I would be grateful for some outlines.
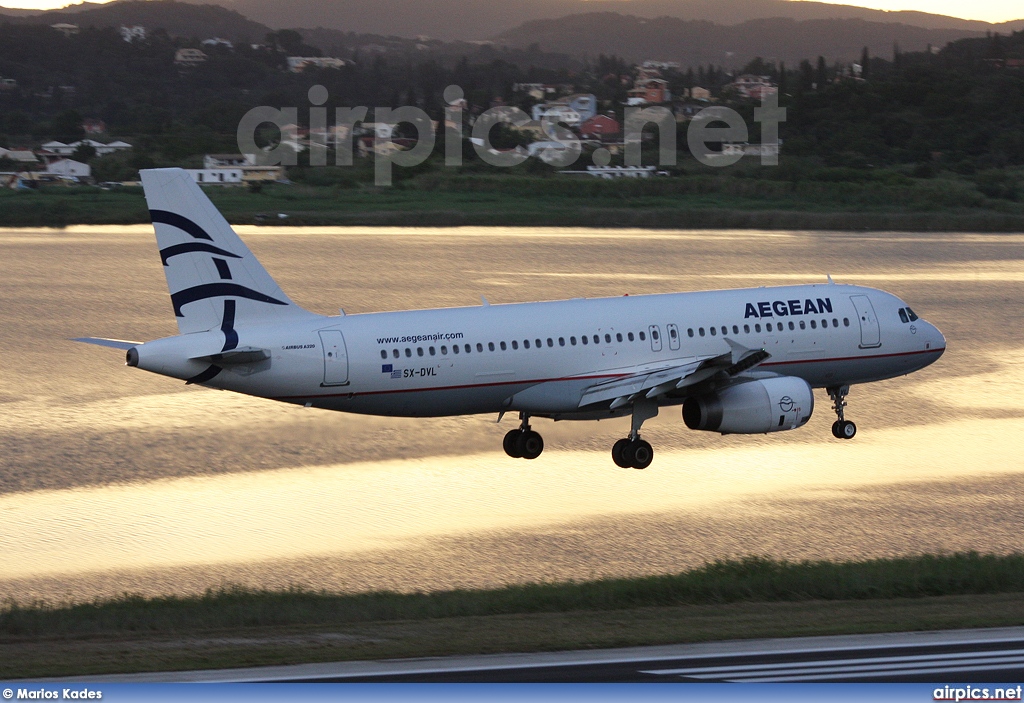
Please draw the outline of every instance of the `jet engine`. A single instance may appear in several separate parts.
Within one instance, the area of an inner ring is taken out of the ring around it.
[[[684,403],[682,413],[685,424],[689,429],[743,434],[766,433],[797,428],[803,425],[810,419],[813,409],[813,394],[808,382],[796,377],[776,377],[739,383],[702,396],[690,396]]]

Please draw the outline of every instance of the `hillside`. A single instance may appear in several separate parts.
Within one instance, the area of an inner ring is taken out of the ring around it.
[[[891,56],[895,43],[904,51],[923,51],[930,45],[939,48],[956,39],[984,36],[981,32],[950,29],[927,29],[904,24],[872,22],[858,19],[825,19],[800,21],[782,18],[750,20],[736,25],[720,25],[705,21],[663,17],[652,20],[614,13],[590,13],[551,20],[535,20],[503,33],[496,38],[497,43],[514,47],[538,44],[541,50],[557,50],[573,55],[617,54],[631,61],[653,58],[680,62],[684,67],[710,63],[727,67],[743,65],[758,56],[793,64],[808,57],[825,56],[829,62],[858,60],[865,45],[874,56]]]
[[[168,0],[149,2],[142,0],[123,0],[106,4],[89,4],[85,7],[75,6],[66,10],[56,10],[35,14],[10,14],[13,11],[0,9],[0,19],[13,23],[37,24],[43,22],[50,24],[61,22],[97,28],[141,25],[151,30],[161,28],[173,36],[208,38],[217,36],[234,41],[260,41],[272,30],[267,26],[251,20],[233,10],[213,4],[193,4]]]
[[[285,4],[277,0],[213,0],[255,20],[275,28],[320,26],[354,32],[412,37],[424,35],[445,40],[473,40],[486,39],[532,20],[557,18],[572,14],[614,12],[646,18],[669,17],[685,20],[704,20],[720,24],[737,24],[757,19],[780,17],[798,20],[853,19],[884,23],[898,23],[930,29],[952,29],[976,32],[997,31],[1004,33],[1024,28],[1024,20],[998,25],[920,12],[891,12],[822,2],[779,0],[518,0],[514,2],[492,2],[488,0],[377,0],[371,3],[360,0],[292,0]]]

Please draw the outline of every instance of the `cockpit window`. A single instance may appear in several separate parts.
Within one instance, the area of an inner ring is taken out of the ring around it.
[[[917,315],[908,307],[906,310],[909,316],[910,321],[916,321],[919,319]]]
[[[904,323],[908,323],[909,319],[907,314],[906,309],[902,308],[898,311],[900,319]]]

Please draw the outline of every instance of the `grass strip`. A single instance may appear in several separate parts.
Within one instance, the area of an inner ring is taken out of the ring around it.
[[[380,592],[341,594],[303,590],[263,591],[235,587],[207,591],[204,595],[149,598],[128,594],[118,598],[87,603],[5,603],[0,611],[0,637],[26,638],[141,633],[181,634],[207,630],[315,625],[322,626],[385,621],[543,613],[563,613],[744,602],[822,601],[917,598],[973,594],[1024,593],[1024,555],[982,555],[974,552],[845,562],[807,561],[796,563],[757,557],[715,562],[680,574],[578,582],[512,585],[497,589],[414,593]]]

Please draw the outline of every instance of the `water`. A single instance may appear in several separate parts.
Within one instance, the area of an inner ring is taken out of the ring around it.
[[[62,231],[0,230],[0,526],[0,597],[82,599],[124,592],[183,593],[231,583],[260,587],[302,586],[332,590],[427,589],[674,571],[719,558],[758,554],[787,558],[842,559],[970,549],[1003,553],[1022,550],[1024,466],[1018,447],[1024,426],[1024,337],[1019,309],[1024,278],[1024,236],[1010,235],[606,231],[559,229],[239,229],[292,299],[318,312],[382,310],[515,301],[820,281],[829,272],[836,281],[878,286],[901,296],[945,333],[950,348],[938,363],[910,377],[854,388],[848,412],[861,430],[851,443],[831,438],[829,400],[819,391],[815,416],[803,430],[766,436],[727,437],[687,431],[673,409],[644,426],[656,450],[655,464],[644,472],[614,468],[608,448],[628,430],[628,420],[586,423],[535,422],[549,448],[535,463],[506,459],[500,439],[512,424],[485,417],[414,420],[357,417],[311,410],[192,387],[124,367],[119,351],[66,342],[75,335],[147,340],[176,332],[150,228],[81,227]]]

